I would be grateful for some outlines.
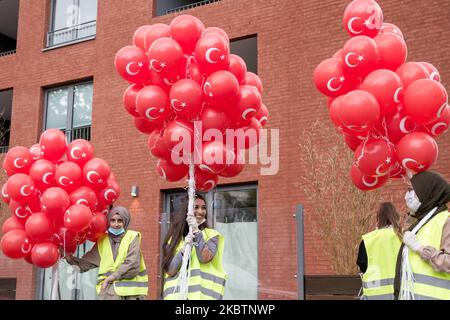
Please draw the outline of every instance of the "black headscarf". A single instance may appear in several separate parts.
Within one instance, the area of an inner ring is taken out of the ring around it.
[[[440,175],[434,172],[426,171],[415,174],[412,178],[411,182],[414,190],[421,204],[414,216],[419,220],[409,228],[410,232],[433,208],[437,207],[437,209],[433,215],[433,217],[439,213],[448,210],[447,205],[446,205],[450,200],[450,184]],[[394,291],[395,299],[397,299],[400,291],[401,281],[402,252],[404,247],[403,243],[399,251],[397,259],[395,280],[394,283]]]

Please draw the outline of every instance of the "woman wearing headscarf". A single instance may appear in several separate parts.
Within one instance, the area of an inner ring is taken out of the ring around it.
[[[81,272],[85,272],[91,269],[99,267],[99,271],[96,288],[99,298],[103,300],[114,300],[143,299],[147,296],[148,290],[148,277],[143,257],[140,249],[141,241],[141,233],[128,229],[130,222],[130,214],[126,208],[117,206],[110,209],[107,216],[109,226],[108,231],[108,235],[98,240],[92,249],[81,258],[77,258],[70,255],[66,255],[66,261],[72,265],[78,266]]]
[[[162,297],[166,300],[174,300],[183,299],[180,294],[181,276],[181,271],[185,246],[192,244],[190,256],[187,267],[187,273],[188,279],[187,283],[188,289],[187,300],[222,300],[226,278],[226,274],[223,269],[222,260],[224,245],[224,240],[222,235],[218,232],[207,227],[207,208],[205,199],[200,195],[196,194],[194,204],[194,217],[187,215],[188,209],[188,197],[185,198],[179,212],[175,214],[173,222],[163,243],[163,249],[162,268],[164,275],[162,289]],[[191,227],[193,233],[188,233]]]
[[[359,248],[357,263],[362,274],[362,288],[363,294],[361,299],[368,300],[394,300],[394,289],[395,265],[397,257],[401,244],[401,237],[400,217],[394,205],[390,202],[385,202],[381,204],[377,214],[377,229],[363,235]]]
[[[450,201],[450,185],[442,176],[433,172],[419,172],[411,178],[412,187],[404,196],[411,215],[418,220],[408,228],[410,229],[404,233],[402,246],[397,260],[395,284],[395,294],[397,299],[407,299],[426,300],[435,299],[450,300],[450,215],[446,204]]]

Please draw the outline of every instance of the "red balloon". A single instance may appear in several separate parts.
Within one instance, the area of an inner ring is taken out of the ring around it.
[[[387,128],[388,139],[393,143],[396,144],[407,134],[415,131],[417,126],[408,116],[405,116],[400,113],[398,113],[393,116],[386,117],[386,129],[382,128],[380,129],[380,133],[384,135]]]
[[[1,191],[1,195],[2,199],[5,203],[9,204],[11,199],[10,198],[7,192],[7,183],[5,183],[2,187]]]
[[[70,161],[66,161],[59,165],[56,169],[55,175],[56,185],[64,189],[69,193],[75,190],[81,184],[82,180],[82,171],[80,167],[76,164]]]
[[[216,141],[204,143],[202,149],[202,163],[198,167],[202,170],[204,170],[212,174],[218,174],[226,168],[228,164],[232,163],[236,157],[234,152],[229,150],[222,142]]]
[[[69,196],[71,205],[77,204],[81,204],[86,206],[93,210],[96,208],[97,200],[97,196],[95,192],[91,189],[90,188],[85,186],[81,186],[70,194]]]
[[[80,232],[86,229],[90,225],[92,218],[92,213],[90,209],[86,206],[81,204],[77,204],[70,206],[67,210],[64,215],[64,225],[69,231],[74,232]]]
[[[38,240],[42,240],[48,238],[53,232],[52,228],[52,224],[49,218],[43,213],[38,212],[31,215],[27,220],[25,224],[25,230],[30,237]]]
[[[217,34],[213,33],[209,33],[202,36],[198,41],[196,45],[194,54],[197,62],[204,73],[209,74],[220,70],[224,70],[228,69],[230,52],[229,43],[221,36]]]
[[[4,168],[12,170],[12,172],[17,173],[24,173],[28,174],[30,168],[34,161],[31,153],[28,148],[26,148],[21,146],[17,146],[10,149],[6,154],[4,164]]]
[[[169,104],[168,97],[165,91],[159,87],[154,85],[150,85],[143,88],[139,91],[136,97],[136,109],[140,116],[148,121],[153,122],[162,122],[166,119],[169,114]]]
[[[135,117],[140,117],[139,113],[136,110],[136,97],[138,92],[142,89],[142,85],[133,84],[128,87],[124,93],[123,98],[123,103],[126,111],[130,114]]]
[[[429,79],[439,82],[440,82],[441,79],[440,74],[436,67],[435,67],[431,64],[427,62],[420,62],[420,64],[424,66],[427,70],[430,76],[429,75]]]
[[[228,70],[229,71],[235,76],[239,83],[241,85],[245,84],[247,69],[246,63],[245,62],[240,56],[233,54],[230,55],[230,60]]]
[[[412,83],[417,80],[422,79],[428,79],[429,75],[427,70],[422,64],[415,62],[407,62],[399,67],[396,71],[396,72],[399,76],[403,84],[404,89],[406,90],[409,86]]]
[[[156,158],[159,158],[167,160],[171,159],[172,151],[170,147],[164,138],[163,133],[160,131],[155,131],[149,136],[148,145],[149,149],[152,156]]]
[[[188,120],[178,119],[168,123],[163,133],[164,144],[168,147],[168,149],[173,151],[172,154],[172,160],[175,164],[179,164],[182,162],[187,163],[187,159],[185,157],[192,153],[194,149],[194,128],[192,122],[186,121]],[[179,158],[176,160],[173,158],[179,155]]]
[[[220,176],[228,178],[234,177],[241,173],[244,168],[245,160],[243,154],[240,152],[235,151],[231,151],[234,155],[234,159],[232,162],[228,163],[224,170],[219,173],[219,177]]]
[[[242,85],[239,89],[239,93],[235,107],[232,107],[225,109],[229,119],[234,122],[243,124],[241,126],[250,124],[251,120],[257,113],[261,107],[262,100],[258,90],[253,86],[246,85]]]
[[[355,89],[359,81],[353,76],[349,75],[344,72],[344,67],[342,62],[340,59],[332,58],[323,61],[317,66],[314,72],[314,83],[317,89],[323,94],[330,97],[337,97],[341,95],[345,94]]]
[[[15,259],[19,259],[24,257],[30,253],[32,249],[32,244],[30,239],[24,230],[20,229],[16,229],[10,231],[3,236],[1,240],[0,245],[4,255],[10,258]]]
[[[23,230],[25,229],[24,224],[21,220],[14,215],[12,215],[12,216],[5,220],[2,226],[2,234],[6,234],[8,232],[12,230],[20,229]]]
[[[60,256],[57,246],[51,242],[45,242],[43,243],[39,243],[35,245],[31,253],[31,260],[36,267],[44,268],[48,268],[54,265],[58,260]]]
[[[68,147],[66,155],[68,161],[74,162],[82,168],[83,168],[86,163],[94,157],[94,149],[92,145],[89,141],[82,139],[78,139],[71,142]]]
[[[223,29],[216,27],[209,27],[204,30],[203,35],[214,33],[212,34],[218,34],[222,36],[227,42],[229,42],[229,38],[227,34]]]
[[[154,132],[154,131],[158,131],[163,127],[163,123],[161,122],[152,122],[147,120],[143,118],[135,118],[134,120],[134,124],[137,129],[142,133],[146,134],[150,134]]]
[[[92,218],[92,220],[90,226],[90,233],[93,235],[98,237],[101,234],[105,233],[108,228],[108,222],[106,216],[101,213],[96,213]]]
[[[447,105],[448,97],[446,90],[440,83],[429,79],[422,79],[414,82],[406,89],[404,97],[404,114],[410,116],[412,120],[419,124],[427,124],[435,121],[441,117]]]
[[[35,187],[33,180],[28,175],[21,173],[17,173],[10,177],[7,182],[7,187],[6,191],[10,198],[18,202],[25,202],[29,201],[33,198]]]
[[[436,141],[428,134],[420,132],[413,132],[402,138],[398,144],[397,149],[397,154],[398,160],[404,168],[418,172],[427,170],[437,160],[438,154],[438,147]]]
[[[263,87],[261,79],[255,73],[251,72],[246,72],[244,84],[254,86],[257,88],[260,94],[262,93]]]
[[[342,124],[342,128],[348,133],[361,134],[368,133],[374,126],[377,123],[380,116],[380,107],[375,97],[371,93],[361,90],[354,90],[343,97],[337,104],[337,116]],[[334,101],[332,105],[333,107]]]
[[[203,101],[203,94],[201,86],[197,82],[193,80],[187,79],[183,79],[176,82],[171,88],[169,98],[170,96],[170,103],[173,111],[178,115],[185,118],[190,119],[195,118],[201,110]]]
[[[353,151],[355,151],[361,144],[365,138],[365,137],[351,135],[351,134],[344,133],[344,140],[348,147]]]
[[[227,71],[217,71],[212,74],[207,78],[203,87],[203,91],[207,100],[211,106],[221,109],[223,109],[233,103],[237,99],[239,92],[239,83],[234,75]]]
[[[343,24],[344,28],[351,37],[362,35],[374,38],[379,32],[383,23],[383,14],[381,8],[375,0],[354,0],[346,7],[343,18]]]
[[[32,212],[31,208],[25,204],[20,203],[13,200],[11,200],[10,203],[10,209],[13,214],[24,223],[25,223],[27,219],[31,216]]]
[[[14,174],[15,174],[14,170],[11,168],[9,166],[6,161],[6,159],[3,160],[3,165],[4,171],[9,177],[13,175]]]
[[[235,129],[234,132],[227,130],[226,135],[227,143],[227,147],[228,145],[229,136],[232,132],[234,135],[234,148],[238,150],[248,149],[253,147],[259,143],[260,135],[260,131],[262,127],[260,123],[257,119],[253,118],[252,117],[250,125]]]
[[[172,38],[178,42],[183,49],[184,52],[189,54],[193,52],[195,48],[197,42],[200,38],[205,29],[204,25],[198,18],[188,15],[183,15],[177,17],[173,19],[170,25],[170,34]]]
[[[200,169],[196,169],[195,172],[194,177],[195,175],[196,190],[204,192],[207,192],[216,187],[216,186],[218,182],[218,176],[209,172]]]
[[[148,69],[149,66],[146,54],[143,50],[135,46],[127,46],[120,49],[116,54],[114,63],[117,71],[122,78],[130,82],[140,84],[145,83],[147,79],[149,74]]]
[[[135,32],[133,36],[133,42],[134,46],[135,46],[145,51],[146,51],[145,44],[145,39],[147,32],[151,27],[150,25],[142,25],[144,26],[140,26]]]
[[[364,77],[374,70],[378,68],[379,53],[378,52],[377,44],[374,40],[369,37],[365,36],[355,36],[347,41],[342,50],[342,59],[343,65],[345,70],[353,75],[360,77]]]
[[[85,185],[95,190],[99,190],[106,187],[108,179],[111,173],[111,170],[107,162],[102,159],[94,158],[87,162],[83,169],[83,176]]]
[[[356,167],[352,165],[351,169],[350,174],[353,184],[359,189],[364,191],[373,190],[378,188],[384,185],[389,179],[389,175],[387,175],[379,177],[372,177],[364,176],[362,172]]]
[[[101,190],[98,195],[98,205],[103,206],[105,206],[113,203],[119,198],[120,194],[120,189],[117,183],[117,182],[114,181],[110,179],[108,181],[108,187],[105,187],[107,188]]]
[[[35,186],[41,190],[44,190],[48,188],[56,185],[55,177],[56,167],[51,161],[43,159],[35,161],[31,167],[29,173],[30,177],[34,180]]]
[[[193,61],[191,61],[188,68],[187,74],[187,78],[195,81],[202,86],[205,78],[201,71],[200,66],[196,63]]]
[[[57,219],[62,216],[62,215],[69,206],[70,204],[70,200],[69,196],[65,190],[61,188],[57,187],[52,187],[43,192],[41,199],[41,203],[43,212],[47,214],[50,217]]]
[[[41,135],[39,143],[42,151],[42,158],[52,161],[56,161],[60,159],[65,153],[67,148],[67,143],[65,135],[61,130],[57,129],[48,129]]]
[[[398,110],[397,106],[401,101],[403,97],[402,95],[403,91],[401,79],[397,74],[392,71],[384,69],[380,69],[369,74],[364,80],[360,88],[362,90],[370,92],[378,101],[380,108],[381,116],[395,114]]]
[[[145,39],[144,38],[145,51],[148,51],[155,40],[166,37],[169,38],[170,36],[170,27],[166,24],[161,23],[157,23],[155,24],[150,26],[150,28],[146,30]]]
[[[42,152],[39,144],[35,144],[29,149],[32,155],[34,161],[40,160],[42,156]]]
[[[390,178],[394,179],[398,179],[403,178],[406,174],[406,173],[405,169],[401,166],[399,162],[397,161],[392,168],[390,174]]]
[[[342,49],[339,49],[338,51],[333,54],[332,58],[338,59],[341,60],[342,58]]]
[[[183,164],[177,165],[165,160],[161,159],[160,159],[157,164],[157,171],[160,176],[167,181],[169,181],[173,182],[178,181],[184,178],[188,174],[188,170],[189,170],[188,166]]]
[[[165,75],[173,74],[177,72],[183,62],[183,51],[179,43],[171,38],[164,37],[155,40],[149,48],[148,54],[148,58],[150,62],[150,68],[157,73]]]
[[[374,39],[378,48],[379,55],[380,59],[379,64],[379,68],[388,69],[394,71],[396,71],[400,66],[406,62],[407,56],[407,47],[405,41],[400,37],[394,34],[390,33],[385,33],[377,35]]]
[[[440,136],[448,130],[450,126],[450,106],[448,105],[447,105],[439,118],[435,121],[431,123],[424,126],[424,132],[428,133],[434,137]]]
[[[202,112],[200,120],[201,120],[202,128],[203,132],[205,132],[210,129],[215,129],[219,130],[223,135],[229,126],[229,122],[225,112],[221,111],[211,108],[205,108]]]
[[[262,127],[264,127],[267,122],[269,115],[268,110],[264,103],[261,103],[261,107],[260,108],[256,113],[254,117],[255,119],[259,121]]]
[[[389,143],[384,140],[379,139],[369,139],[366,143],[362,143],[355,151],[354,158],[354,165],[360,169],[363,175],[368,176],[383,176],[389,174],[390,171],[395,162],[395,151],[394,146],[389,145]]]
[[[380,32],[380,34],[391,33],[389,34],[394,34],[404,39],[403,33],[401,31],[398,27],[393,24],[389,23],[383,23]]]

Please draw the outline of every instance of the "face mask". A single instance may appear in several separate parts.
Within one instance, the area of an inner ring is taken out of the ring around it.
[[[121,234],[125,232],[124,228],[117,229],[110,227],[109,226],[108,232],[114,235],[116,235],[116,236]]]
[[[412,214],[413,214],[417,211],[421,204],[414,190],[410,190],[405,194],[405,198],[406,204]]]

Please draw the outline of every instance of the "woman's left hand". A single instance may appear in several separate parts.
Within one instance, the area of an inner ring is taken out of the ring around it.
[[[114,282],[114,279],[112,275],[109,276],[104,280],[102,284],[101,291],[104,292],[108,286]]]

